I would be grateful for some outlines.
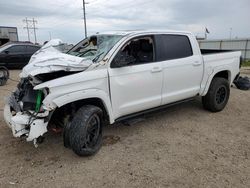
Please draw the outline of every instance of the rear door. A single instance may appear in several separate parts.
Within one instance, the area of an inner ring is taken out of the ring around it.
[[[113,61],[109,69],[111,98],[114,116],[114,118],[118,118],[123,116],[155,107],[160,106],[161,104],[161,98],[162,80],[163,76],[162,71],[162,64],[159,62],[155,62],[155,51],[154,40],[153,36],[145,36],[141,37],[137,37],[128,41],[120,50],[116,55],[115,60],[118,55],[123,53],[129,55],[134,61],[128,65],[122,67],[116,68],[112,68]]]
[[[24,57],[24,64],[27,64],[29,61],[31,57],[34,53],[40,49],[40,47],[36,46],[27,45],[27,49]]]
[[[202,60],[200,54],[196,53],[193,49],[188,35],[181,35],[164,34],[160,35],[156,35],[155,39],[156,45],[156,60],[162,62],[163,72],[162,102],[163,105],[167,104],[192,97],[193,97],[199,93],[203,72]]]

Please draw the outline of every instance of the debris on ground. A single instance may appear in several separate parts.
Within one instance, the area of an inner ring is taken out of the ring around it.
[[[243,90],[249,90],[250,88],[250,78],[246,76],[245,77],[241,77],[241,76],[236,80],[235,79],[234,83],[238,89]]]

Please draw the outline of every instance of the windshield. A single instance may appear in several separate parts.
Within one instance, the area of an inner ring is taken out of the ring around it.
[[[80,42],[67,52],[68,54],[80,57],[83,57],[93,61],[93,62],[97,62],[102,60],[105,56],[112,48],[123,36],[121,35],[95,35],[87,38]]]

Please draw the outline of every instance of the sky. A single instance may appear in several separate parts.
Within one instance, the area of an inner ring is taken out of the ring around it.
[[[205,28],[209,29],[208,39],[224,39],[230,37],[230,31],[233,38],[243,38],[250,37],[250,0],[158,0],[86,0],[86,12],[88,36],[98,32],[120,30],[154,29],[167,30],[181,30],[190,31],[201,37],[204,36]],[[24,0],[20,1],[16,0],[0,0],[0,26],[10,26],[18,28],[19,40],[28,41],[27,32],[24,28],[25,24],[23,21],[26,17],[30,19],[34,18],[37,22],[37,36],[38,42],[42,43],[51,38],[59,38],[65,42],[74,44],[83,39],[84,35],[82,0]],[[31,40],[34,41],[34,35],[31,33]]]

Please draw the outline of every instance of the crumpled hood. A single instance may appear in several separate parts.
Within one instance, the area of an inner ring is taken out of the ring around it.
[[[58,39],[54,39],[50,41],[32,56],[28,64],[25,66],[20,74],[21,79],[22,78],[30,76],[35,76],[39,74],[41,74],[59,71],[82,71],[87,69],[93,62],[90,60],[84,58],[78,57],[63,53],[56,49],[55,46],[59,45],[63,42],[62,41]]]

